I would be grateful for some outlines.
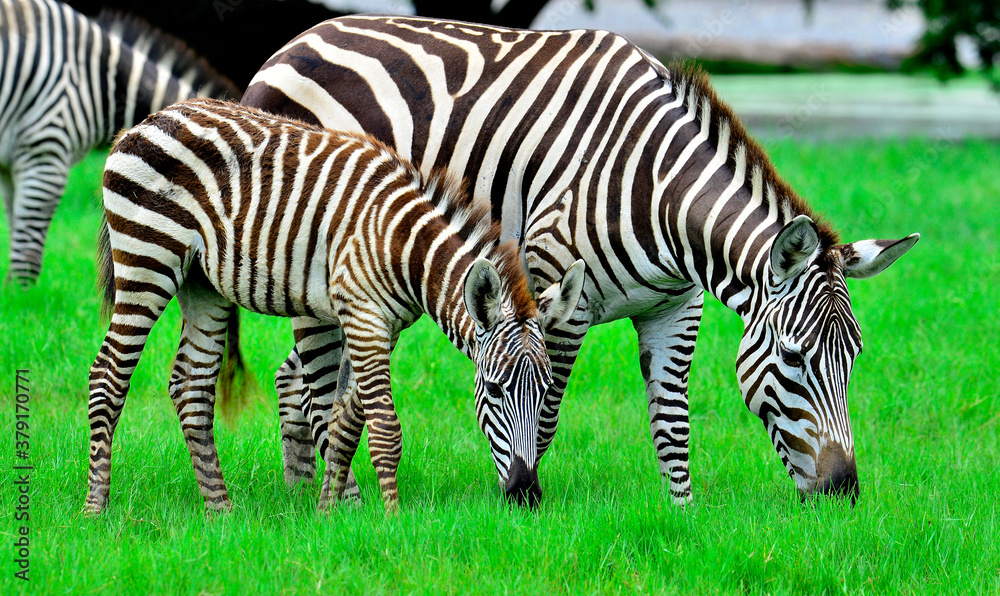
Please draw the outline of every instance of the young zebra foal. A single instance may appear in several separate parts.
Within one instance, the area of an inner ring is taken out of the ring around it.
[[[177,296],[184,319],[181,340],[169,386],[207,510],[231,508],[212,435],[215,386],[225,345],[228,315],[236,305],[261,313],[312,318],[341,328],[346,342],[344,368],[353,372],[339,425],[328,465],[328,487],[339,497],[364,424],[368,425],[371,457],[388,510],[398,507],[396,472],[401,453],[401,430],[390,391],[389,360],[398,334],[425,312],[477,366],[476,384],[501,378],[521,406],[503,411],[511,422],[497,426],[503,444],[535,444],[542,398],[551,381],[551,369],[543,339],[544,330],[568,317],[577,305],[583,285],[583,263],[571,269],[557,286],[533,300],[517,253],[511,244],[499,244],[499,229],[490,223],[488,205],[473,203],[458,185],[437,174],[424,186],[418,171],[392,151],[369,137],[332,132],[217,100],[194,100],[170,106],[121,136],[108,158],[103,182],[107,240],[103,249],[106,302],[113,300],[110,328],[90,373],[90,473],[86,512],[99,513],[110,495],[110,442],[148,333],[173,296]]]

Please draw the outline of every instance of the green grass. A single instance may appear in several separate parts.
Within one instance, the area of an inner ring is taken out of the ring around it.
[[[738,318],[713,300],[707,304],[691,381],[693,505],[679,510],[664,499],[649,435],[633,330],[627,321],[596,328],[589,334],[565,399],[559,434],[540,471],[545,494],[537,512],[503,505],[485,440],[475,423],[471,399],[472,367],[426,319],[404,335],[394,358],[394,388],[405,436],[400,478],[402,512],[385,517],[364,447],[354,462],[366,503],[321,516],[314,511],[318,485],[290,492],[282,482],[276,406],[269,378],[292,344],[286,321],[245,316],[243,348],[267,396],[232,428],[220,424],[216,435],[235,511],[207,518],[165,386],[180,326],[175,305],[154,330],[115,438],[111,502],[99,520],[82,517],[87,468],[87,372],[103,336],[93,262],[101,155],[92,155],[76,170],[52,231],[41,284],[28,292],[0,289],[0,382],[4,433],[0,593],[367,593],[371,592],[522,593],[997,593],[1000,589],[1000,530],[997,514],[1000,408],[1000,258],[997,248],[1000,146],[985,141],[946,145],[925,141],[809,145],[786,141],[768,146],[780,171],[850,239],[923,233],[915,249],[878,278],[850,283],[866,346],[852,376],[851,409],[862,492],[856,507],[825,499],[801,504],[760,423],[742,405],[733,372],[741,328]],[[31,582],[14,580],[13,389],[16,368],[31,370]]]

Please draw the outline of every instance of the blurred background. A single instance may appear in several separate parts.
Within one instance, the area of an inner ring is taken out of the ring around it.
[[[711,74],[719,91],[756,136],[824,139],[860,136],[918,136],[949,140],[970,136],[1000,138],[1000,98],[996,65],[1000,46],[1000,1],[912,0],[466,0],[460,3],[438,0],[174,0],[168,4],[115,0],[71,0],[68,4],[89,15],[111,7],[141,16],[182,39],[241,87],[245,87],[261,64],[287,41],[322,20],[349,13],[417,14],[536,29],[601,28],[621,33],[662,60],[687,58],[699,60]]]

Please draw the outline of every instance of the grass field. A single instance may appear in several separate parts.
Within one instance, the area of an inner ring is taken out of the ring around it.
[[[855,367],[850,398],[862,495],[855,507],[827,499],[801,504],[760,423],[741,403],[733,366],[742,327],[737,317],[713,300],[707,303],[691,381],[693,505],[679,510],[664,499],[649,434],[633,329],[627,321],[596,328],[589,334],[563,405],[559,435],[540,469],[545,495],[537,511],[510,508],[500,500],[485,439],[475,423],[471,397],[472,367],[426,319],[404,335],[393,359],[394,389],[405,436],[400,478],[402,513],[385,517],[364,446],[354,461],[366,504],[316,514],[317,485],[291,492],[282,483],[276,404],[269,378],[292,344],[286,321],[245,316],[243,335],[250,366],[266,390],[264,399],[233,426],[216,427],[223,468],[236,510],[207,519],[165,385],[180,328],[176,302],[154,330],[115,437],[111,502],[99,520],[80,515],[86,491],[88,430],[86,415],[88,370],[105,331],[94,286],[94,247],[98,223],[97,190],[103,156],[93,154],[77,169],[53,227],[41,284],[28,292],[0,289],[0,427],[3,431],[0,593],[175,593],[179,594],[440,592],[447,593],[994,593],[1000,592],[1000,526],[998,514],[1000,443],[1000,257],[997,246],[1000,146],[994,143],[870,142],[818,145],[781,141],[768,147],[782,173],[850,239],[923,234],[914,250],[877,279],[851,282],[855,311],[864,331],[866,349]],[[14,579],[16,551],[14,425],[15,370],[30,369],[30,583]],[[0,275],[7,273],[7,229],[0,233]]]

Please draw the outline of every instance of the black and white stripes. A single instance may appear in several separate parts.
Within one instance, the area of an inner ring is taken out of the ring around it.
[[[489,201],[507,239],[516,240],[538,288],[554,282],[579,258],[587,263],[588,275],[580,307],[566,323],[551,329],[545,338],[553,369],[553,382],[540,413],[539,458],[555,434],[562,392],[586,331],[592,325],[626,317],[633,319],[640,341],[640,363],[646,383],[652,437],[670,493],[677,503],[689,501],[687,379],[706,290],[740,315],[748,333],[737,357],[743,398],[764,423],[790,473],[803,494],[817,490],[856,493],[857,482],[846,402],[847,379],[859,345],[843,277],[871,275],[885,268],[917,242],[916,234],[900,241],[867,241],[844,245],[783,180],[700,72],[683,66],[665,67],[622,37],[606,31],[524,31],[421,18],[360,16],[335,19],[317,25],[282,48],[257,72],[242,103],[336,128],[363,131],[395,147],[426,174],[441,166],[470,180],[475,197]],[[292,357],[277,376],[283,386],[300,373]],[[781,362],[785,352],[810,370],[795,372]],[[799,336],[802,329],[813,329],[814,342]]]
[[[172,102],[199,95],[239,98],[239,92],[187,49],[182,43],[133,18],[108,14],[94,21],[53,0],[0,0],[0,186],[11,237],[9,278],[28,285],[38,278],[48,228],[65,186],[68,169],[91,148],[109,141],[120,128],[129,127],[150,113]]]
[[[90,373],[90,487],[86,511],[99,513],[109,497],[111,439],[148,332],[173,296],[178,297],[185,323],[169,387],[208,510],[230,507],[212,434],[215,389],[230,314],[236,305],[267,314],[295,317],[309,394],[325,387],[312,362],[308,333],[337,348],[340,376],[328,426],[327,473],[320,506],[342,496],[351,460],[365,425],[372,459],[388,509],[398,506],[396,475],[403,438],[390,389],[389,357],[399,333],[426,312],[459,348],[476,362],[476,396],[488,392],[499,401],[487,401],[479,416],[512,498],[535,501],[539,493],[535,452],[539,412],[552,376],[542,334],[547,327],[561,323],[576,307],[583,286],[583,263],[570,267],[563,280],[534,299],[513,244],[499,242],[499,229],[490,222],[487,205],[468,199],[461,186],[441,173],[426,179],[393,152],[369,137],[328,131],[225,102],[205,99],[176,104],[152,116],[120,137],[108,158],[104,179],[104,203],[108,232],[104,255],[114,300],[110,328]]]

